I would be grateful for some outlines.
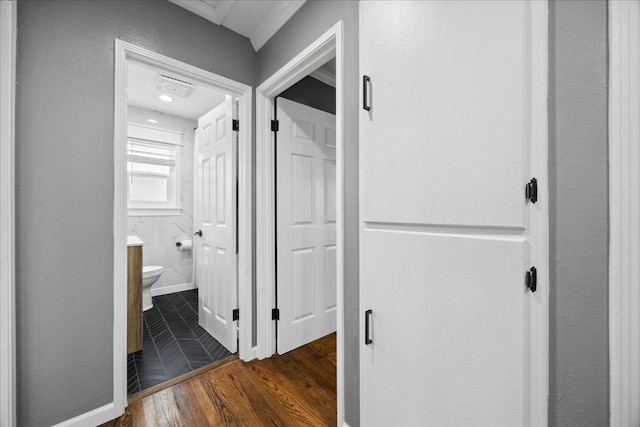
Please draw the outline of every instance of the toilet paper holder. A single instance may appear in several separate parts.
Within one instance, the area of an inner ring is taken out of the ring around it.
[[[193,246],[193,242],[190,240],[179,240],[181,241],[177,241],[175,244],[178,249],[182,251],[191,250]]]

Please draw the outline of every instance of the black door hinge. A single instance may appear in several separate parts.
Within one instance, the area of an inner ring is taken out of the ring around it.
[[[235,119],[233,119],[232,122],[232,130],[235,131],[239,131],[239,120]]]
[[[273,308],[272,311],[272,320],[279,320],[280,318],[280,313],[278,308]]]
[[[277,120],[271,120],[271,131],[276,132],[280,131],[279,130],[279,121]]]
[[[525,189],[525,195],[526,199],[530,201],[531,203],[535,203],[538,199],[538,191],[537,180],[536,178],[532,178],[529,183],[526,184]]]
[[[234,309],[232,313],[232,320],[235,321],[239,320],[239,309]]]
[[[532,292],[535,292],[537,289],[537,268],[532,266],[526,273],[525,278],[526,285],[528,289]]]

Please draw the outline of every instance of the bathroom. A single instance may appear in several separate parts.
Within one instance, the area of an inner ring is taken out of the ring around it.
[[[196,203],[194,199],[196,138],[200,121],[222,105],[231,104],[231,97],[184,76],[131,60],[127,71],[128,83],[127,121],[128,125],[127,152],[128,192],[127,221],[129,268],[138,269],[131,257],[131,251],[142,251],[142,312],[138,314],[140,304],[136,301],[128,310],[128,337],[137,326],[135,344],[129,339],[127,365],[127,391],[130,397],[165,382],[231,356],[231,352],[210,335],[201,325],[194,259],[194,239],[200,238],[195,232],[194,220]],[[129,294],[136,295],[140,286],[129,283]],[[130,271],[129,275],[139,276],[139,271]]]

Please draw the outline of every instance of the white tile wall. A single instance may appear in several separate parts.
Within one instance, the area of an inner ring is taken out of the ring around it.
[[[182,132],[181,163],[181,178],[180,176],[182,214],[178,216],[128,216],[128,234],[138,236],[144,241],[143,254],[143,265],[159,265],[164,267],[164,272],[158,281],[153,285],[153,289],[188,283],[192,283],[192,251],[180,251],[175,242],[185,239],[192,239],[193,217],[193,167],[194,145],[194,130],[197,126],[197,122],[189,119],[174,116],[130,105],[128,109],[128,121],[134,123]],[[146,121],[150,118],[157,120],[157,125]]]

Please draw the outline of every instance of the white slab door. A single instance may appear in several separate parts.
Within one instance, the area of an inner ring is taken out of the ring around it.
[[[227,96],[225,102],[204,115],[198,121],[195,154],[195,227],[197,231],[194,240],[196,249],[195,258],[196,281],[199,292],[199,324],[211,335],[233,354],[237,351],[237,330],[236,323],[233,319],[233,311],[237,306],[237,259],[236,242],[237,152],[237,133],[233,130],[234,102],[231,96]]]
[[[545,2],[514,1],[364,1],[360,2],[362,105],[360,116],[360,178],[361,417],[363,426],[481,426],[506,427],[546,424],[546,342],[539,338],[546,336],[546,253],[546,228],[539,226],[546,212],[546,165],[539,153],[546,153],[545,118],[537,115],[546,102],[546,88],[539,83],[547,68],[537,69],[545,49]],[[525,186],[535,176],[541,191],[535,204],[525,197]],[[537,290],[527,287],[526,274],[533,265],[538,269]]]
[[[277,352],[281,354],[336,331],[336,278],[336,173],[335,116],[325,112],[282,98],[277,99],[277,115],[279,122],[276,147],[277,221],[277,305],[280,311],[277,338]]]

